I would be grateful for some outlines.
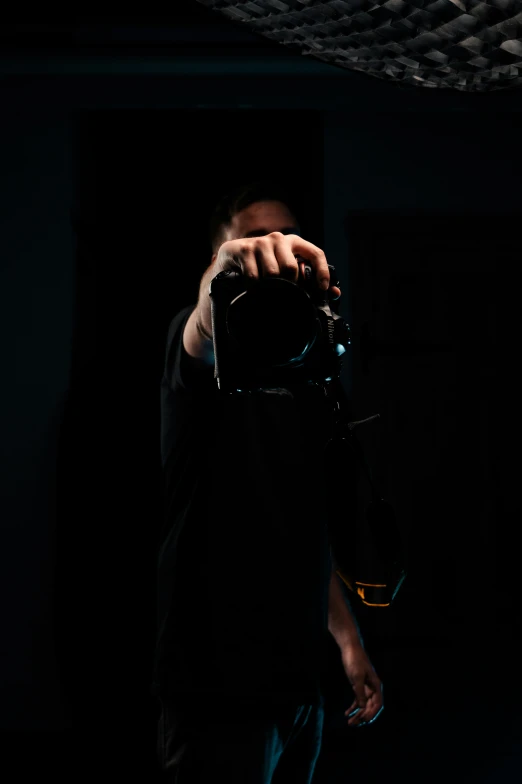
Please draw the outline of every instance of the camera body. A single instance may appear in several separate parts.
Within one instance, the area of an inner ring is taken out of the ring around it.
[[[210,283],[211,309],[215,364],[215,376],[220,391],[232,393],[290,386],[297,384],[322,383],[339,377],[343,356],[351,342],[350,327],[337,312],[338,302],[330,299],[329,292],[320,290],[311,266],[305,263],[304,274],[297,284],[277,276],[252,280],[247,279],[240,270],[228,269],[217,274]],[[337,285],[335,268],[329,264],[331,285]]]

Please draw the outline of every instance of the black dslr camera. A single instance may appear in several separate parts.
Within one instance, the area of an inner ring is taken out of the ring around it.
[[[353,503],[354,493],[346,500],[351,510],[329,510],[329,537],[338,575],[358,599],[368,607],[382,607],[390,605],[405,577],[403,545],[393,509],[379,494],[360,445],[354,434],[354,427],[378,418],[379,414],[357,422],[349,422],[346,413],[350,409],[339,377],[344,355],[351,343],[351,328],[338,314],[338,302],[318,287],[311,267],[305,261],[304,274],[297,284],[279,277],[271,277],[250,281],[237,269],[222,271],[213,278],[210,285],[211,308],[215,366],[214,375],[221,393],[234,395],[255,394],[260,390],[285,388],[313,384],[321,386],[330,405],[332,434],[323,451],[332,485],[335,489],[355,486],[362,466],[371,485],[372,497],[361,525],[355,525],[358,518]],[[331,285],[339,285],[334,267],[329,265]]]
[[[243,276],[240,270],[226,270],[219,273],[211,280],[210,289],[215,365],[215,376],[220,391],[232,393],[253,391],[257,389],[278,388],[296,384],[323,383],[339,376],[343,356],[351,342],[349,325],[338,314],[338,304],[317,286],[311,266],[304,264],[304,276],[297,284],[279,277],[271,277],[250,281]],[[329,265],[331,285],[337,285],[334,266]]]

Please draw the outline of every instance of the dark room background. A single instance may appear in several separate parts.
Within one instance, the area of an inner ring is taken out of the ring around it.
[[[395,604],[381,612],[352,603],[373,662],[385,686],[385,712],[368,734],[347,738],[339,710],[349,698],[333,645],[327,733],[351,757],[352,771],[378,770],[374,748],[399,760],[404,780],[416,781],[414,754],[466,770],[474,781],[516,781],[522,743],[519,709],[520,613],[519,398],[522,129],[520,93],[459,97],[444,91],[406,90],[290,55],[223,38],[203,24],[199,37],[209,45],[191,48],[190,35],[170,21],[172,39],[185,37],[180,55],[130,57],[118,47],[75,57],[57,48],[53,59],[35,51],[2,56],[1,296],[4,325],[2,518],[2,649],[0,724],[10,749],[14,738],[46,734],[46,750],[84,749],[106,743],[116,757],[154,768],[155,707],[148,693],[155,632],[155,560],[161,514],[159,393],[168,325],[179,309],[196,301],[199,280],[211,257],[206,227],[212,205],[228,187],[271,173],[292,183],[302,200],[307,239],[322,247],[341,277],[341,313],[354,328],[354,342],[341,376],[358,419],[380,412],[381,419],[360,437],[385,495],[394,504],[408,554],[409,573]]]

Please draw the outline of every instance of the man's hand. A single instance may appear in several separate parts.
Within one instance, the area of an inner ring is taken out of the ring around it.
[[[361,644],[353,644],[344,646],[342,653],[342,660],[343,666],[356,696],[355,700],[345,712],[349,717],[347,726],[360,726],[372,723],[383,710],[383,686]]]
[[[283,234],[277,231],[258,237],[242,238],[226,241],[220,247],[214,264],[215,274],[226,269],[235,269],[239,266],[246,277],[253,280],[262,277],[273,276],[286,278],[297,283],[299,278],[297,255],[309,262],[313,269],[319,286],[325,290],[329,288],[329,271],[324,251],[295,234]]]
[[[197,307],[197,321],[204,329],[204,333],[211,334],[212,329],[211,318],[211,302],[209,294],[209,283],[220,271],[240,269],[243,275],[250,280],[257,280],[261,277],[281,277],[298,284],[300,276],[304,277],[304,265],[307,261],[313,270],[318,286],[329,291],[329,296],[333,299],[337,299],[342,295],[339,287],[330,285],[330,273],[324,252],[313,244],[294,234],[285,234],[276,231],[262,236],[229,240],[222,243],[215,258],[203,275],[200,286],[200,294]]]

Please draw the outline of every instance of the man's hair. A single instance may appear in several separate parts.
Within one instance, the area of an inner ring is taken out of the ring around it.
[[[224,195],[214,208],[209,223],[209,238],[213,253],[217,253],[220,246],[224,241],[226,229],[230,226],[234,216],[252,204],[261,201],[279,201],[286,205],[296,220],[299,221],[300,210],[297,195],[285,184],[276,180],[258,180],[235,188]]]

